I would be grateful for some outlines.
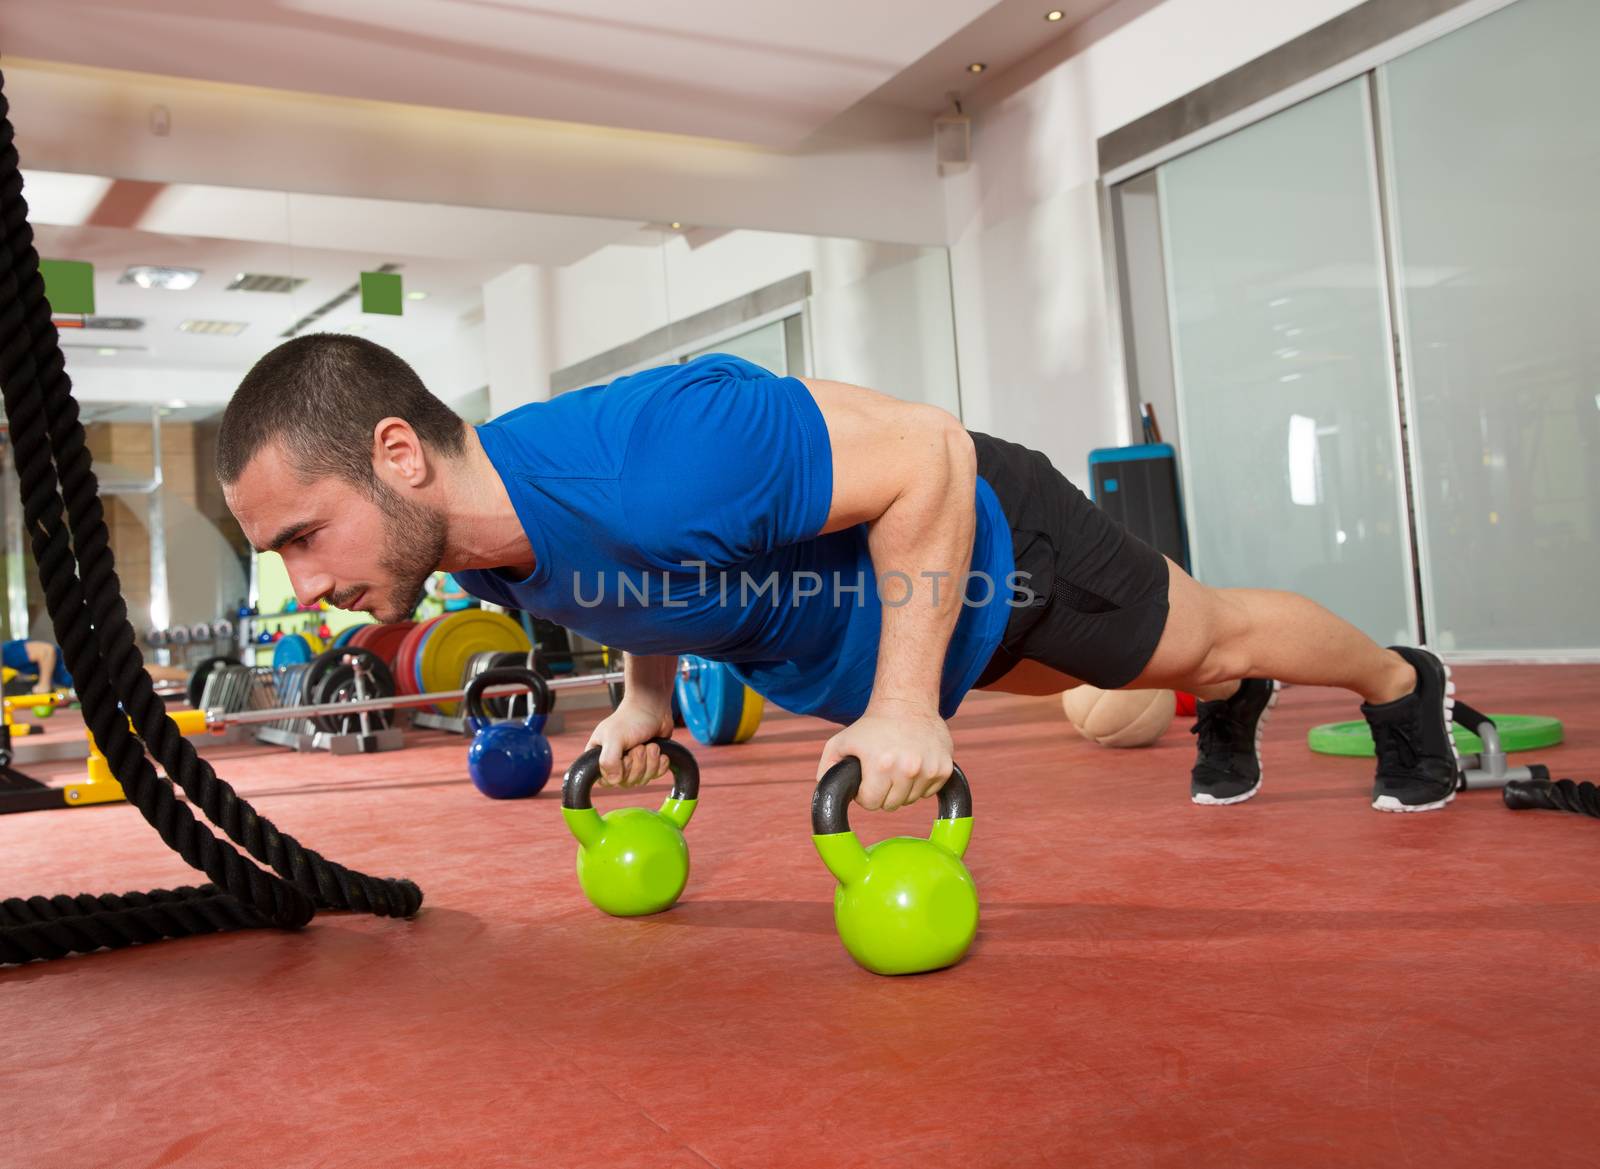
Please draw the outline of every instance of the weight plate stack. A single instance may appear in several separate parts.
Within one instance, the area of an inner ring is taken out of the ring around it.
[[[446,614],[434,624],[419,647],[415,666],[420,693],[459,688],[467,664],[474,654],[493,651],[527,653],[532,646],[521,624],[507,615],[480,609],[469,609]],[[455,716],[459,704],[455,702],[439,703],[440,713]]]
[[[391,668],[399,693],[404,694],[420,693],[416,672],[416,652],[427,632],[440,618],[434,618],[428,621],[414,624],[406,631],[394,652]]]
[[[397,653],[402,643],[416,624],[409,622],[361,625],[346,644],[371,650],[386,662],[398,678],[396,663]]]

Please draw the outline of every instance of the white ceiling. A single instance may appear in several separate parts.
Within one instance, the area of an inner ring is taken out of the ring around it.
[[[357,331],[407,351],[429,336],[447,337],[481,311],[481,284],[515,262],[564,267],[607,245],[659,243],[653,223],[539,211],[553,202],[533,189],[549,175],[645,192],[608,210],[676,218],[694,190],[721,189],[733,205],[703,221],[733,227],[752,217],[767,170],[808,209],[833,186],[830,201],[849,205],[849,193],[907,210],[902,181],[936,193],[924,117],[982,86],[1113,2],[1108,0],[812,0],[802,5],[763,0],[543,0],[0,0],[0,45],[29,83],[28,60],[132,72],[52,79],[84,97],[66,106],[26,93],[29,156],[57,169],[26,172],[26,191],[42,254],[95,262],[99,315],[141,317],[139,333],[68,332],[69,366],[86,402],[224,401],[235,377],[303,315],[349,287],[361,270],[397,262],[408,289],[428,292],[399,319],[363,316],[352,300],[313,327]],[[171,105],[180,133],[152,137],[136,74],[263,87],[226,92],[198,87]],[[181,265],[205,270],[198,288],[177,294],[116,283],[129,264]],[[289,109],[320,126],[339,103],[341,130],[296,152],[278,133]],[[351,133],[349,108],[391,112],[419,130],[413,150],[402,136]],[[443,141],[468,147],[437,164],[463,177],[439,202],[388,198],[427,185]],[[308,277],[294,294],[224,292],[224,284],[243,271]],[[186,335],[177,323],[197,318],[247,322],[238,337]],[[204,102],[233,110],[221,136],[205,136]],[[491,135],[485,126],[541,126],[544,138]],[[886,152],[882,171],[847,169],[874,151]],[[617,130],[690,134],[705,144]],[[595,204],[566,194],[556,206],[587,210]],[[830,173],[865,176],[842,191]],[[96,166],[141,179],[97,177]],[[240,93],[271,97],[252,106]]]
[[[605,245],[637,237],[646,225],[636,221],[491,209],[187,183],[153,183],[86,175],[24,169],[24,191],[33,224],[137,229],[145,233],[196,236],[299,248],[388,253],[397,256],[498,261],[502,268],[519,262],[566,267]]]
[[[50,0],[46,3],[7,3],[0,10],[0,40],[10,55],[265,87],[786,146],[798,143],[996,6],[993,0],[809,0],[804,4],[734,0],[587,0]]]

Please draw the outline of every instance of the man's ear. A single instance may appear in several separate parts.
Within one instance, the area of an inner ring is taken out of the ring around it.
[[[399,417],[385,417],[375,425],[373,446],[374,468],[380,479],[393,483],[418,486],[425,480],[428,472],[427,457],[421,441],[410,424]]]

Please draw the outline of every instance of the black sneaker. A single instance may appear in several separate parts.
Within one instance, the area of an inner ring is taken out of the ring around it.
[[[1415,812],[1442,808],[1454,799],[1459,775],[1459,760],[1451,730],[1455,688],[1445,664],[1429,650],[1397,646],[1392,648],[1415,668],[1418,681],[1413,694],[1378,706],[1363,704],[1361,709],[1371,728],[1378,761],[1372,806],[1376,811]]]
[[[1224,700],[1197,702],[1197,720],[1191,730],[1197,736],[1199,756],[1191,775],[1191,796],[1193,803],[1205,805],[1230,805],[1248,800],[1259,790],[1262,778],[1260,743],[1268,712],[1277,700],[1279,684],[1271,679],[1246,679],[1233,696]]]

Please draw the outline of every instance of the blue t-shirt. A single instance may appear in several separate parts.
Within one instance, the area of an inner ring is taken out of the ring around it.
[[[863,714],[874,682],[883,603],[903,603],[907,582],[874,576],[865,524],[820,536],[832,501],[834,467],[823,415],[804,384],[727,355],[709,355],[684,364],[653,369],[520,408],[477,428],[478,436],[507,489],[534,552],[535,569],[521,580],[492,569],[456,571],[460,586],[484,600],[536,614],[603,644],[639,655],[693,654],[727,663],[745,683],[782,708],[847,724]],[[998,646],[1008,613],[1013,556],[1009,528],[991,486],[979,478],[968,597],[945,655],[940,712],[950,718]]]

